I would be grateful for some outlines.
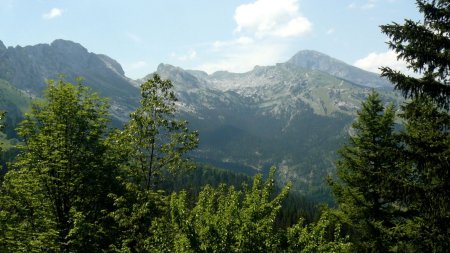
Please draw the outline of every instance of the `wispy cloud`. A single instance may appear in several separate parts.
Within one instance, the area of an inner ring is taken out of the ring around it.
[[[63,12],[63,10],[59,8],[53,8],[48,12],[43,14],[42,16],[43,18],[48,20],[56,18],[62,16]]]
[[[333,28],[331,28],[327,30],[326,33],[327,35],[331,35],[335,33],[335,29]]]

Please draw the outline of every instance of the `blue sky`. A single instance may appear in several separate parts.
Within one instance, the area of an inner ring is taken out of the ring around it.
[[[379,25],[395,22],[402,22],[406,18],[421,20],[413,0],[189,0],[132,0],[128,1],[108,0],[0,0],[0,38],[6,46],[22,46],[49,43],[60,38],[78,42],[92,52],[105,54],[117,60],[123,67],[128,77],[140,78],[156,70],[158,63],[167,63],[187,69],[199,69],[211,73],[218,70],[226,70],[234,72],[242,72],[250,70],[256,65],[270,65],[286,61],[298,51],[306,49],[316,50],[364,69],[375,71],[381,65],[389,65],[400,69],[404,69],[404,63],[395,61],[395,54],[389,51],[385,43],[388,38],[380,32]]]

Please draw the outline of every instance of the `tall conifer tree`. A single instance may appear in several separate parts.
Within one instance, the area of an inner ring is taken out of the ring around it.
[[[436,0],[430,1],[416,0],[419,11],[423,14],[423,20],[418,23],[407,19],[403,25],[395,23],[381,26],[382,31],[390,37],[389,47],[398,53],[399,58],[404,60],[408,63],[408,67],[421,77],[410,76],[386,67],[382,69],[382,75],[386,77],[407,97],[412,99],[403,106],[403,112],[401,116],[405,123],[405,129],[401,134],[401,142],[404,146],[402,154],[398,159],[403,160],[404,166],[398,176],[398,180],[394,192],[403,211],[396,219],[397,229],[392,231],[392,235],[398,242],[394,249],[419,252],[446,252],[450,247],[450,232],[447,224],[450,224],[450,117],[449,113],[450,91],[449,81],[450,51],[450,0]]]
[[[393,132],[395,113],[392,105],[385,108],[377,93],[372,92],[362,105],[362,109],[358,112],[358,116],[351,129],[352,134],[347,145],[343,146],[339,152],[341,157],[337,162],[337,170],[338,180],[331,181],[332,188],[340,209],[346,220],[349,224],[354,236],[356,251],[364,252],[373,250],[379,252],[386,252],[388,244],[384,229],[390,224],[389,218],[392,207],[390,192],[392,181],[390,177],[392,173],[396,168],[395,155],[397,147],[395,136]]]

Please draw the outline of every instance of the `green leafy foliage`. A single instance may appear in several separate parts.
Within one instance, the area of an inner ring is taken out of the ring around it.
[[[174,193],[170,196],[169,204],[170,214],[164,221],[157,222],[153,229],[160,232],[154,233],[154,252],[326,252],[330,250],[334,252],[347,252],[350,245],[345,238],[340,236],[340,227],[327,216],[323,216],[317,224],[303,225],[303,219],[297,224],[286,229],[276,225],[276,216],[280,213],[283,200],[287,197],[290,186],[286,186],[280,193],[274,195],[274,168],[264,182],[261,174],[254,176],[252,187],[246,187],[241,191],[232,186],[221,185],[216,188],[207,186],[201,191],[195,204],[190,209],[187,199],[186,192]],[[331,237],[328,231],[333,231]]]
[[[148,246],[146,240],[152,233],[148,228],[156,217],[160,217],[164,210],[164,196],[161,191],[157,191],[161,182],[165,178],[190,169],[194,166],[185,155],[198,145],[198,133],[189,131],[186,121],[182,121],[175,118],[175,106],[176,98],[172,88],[171,80],[162,80],[157,74],[141,85],[141,106],[130,115],[130,120],[123,131],[111,135],[110,142],[112,148],[116,154],[122,154],[117,157],[121,165],[121,174],[120,181],[126,192],[120,195],[111,195],[115,200],[116,209],[111,215],[116,220],[122,233],[116,248],[121,251],[134,250],[145,252]]]
[[[326,210],[321,216],[317,223],[313,223],[308,225],[303,225],[303,220],[300,221],[292,227],[287,229],[287,234],[288,248],[285,252],[302,252],[306,253],[313,252],[350,252],[352,244],[349,242],[348,237],[342,236],[340,223],[336,219],[330,211]]]
[[[340,225],[325,215],[316,223],[303,225],[304,218],[294,226],[280,225],[279,217],[289,192],[290,185],[280,190],[275,185],[275,169],[271,170],[266,181],[260,173],[254,177],[252,186],[245,184],[239,187],[220,185],[216,188],[206,185],[197,195],[189,201],[186,191],[167,193],[161,190],[180,179],[182,172],[191,171],[192,164],[186,155],[197,145],[197,133],[188,131],[186,122],[174,119],[174,98],[169,81],[161,80],[157,75],[142,86],[142,104],[123,131],[115,130],[106,137],[107,103],[81,85],[74,86],[62,80],[50,82],[45,100],[35,103],[18,130],[24,140],[20,155],[7,174],[0,190],[0,251],[9,252],[252,252],[303,252],[326,251],[345,252],[349,246],[347,239],[340,236]],[[240,180],[225,173],[216,172],[235,184]]]
[[[183,169],[187,170],[193,166],[183,155],[198,146],[198,136],[197,132],[190,132],[187,126],[187,122],[176,119],[174,114],[176,110],[175,103],[177,100],[172,89],[172,84],[170,80],[163,80],[156,74],[150,79],[141,85],[141,106],[134,112],[130,116],[130,120],[126,126],[122,134],[123,141],[127,144],[129,159],[127,168],[127,172],[130,182],[134,184],[139,188],[148,190],[153,189],[158,185],[160,178],[168,174],[175,174]]]
[[[53,214],[50,212],[51,208],[51,203],[45,197],[45,193],[42,189],[42,187],[36,179],[36,174],[34,173],[13,170],[7,173],[0,189],[0,251],[5,252],[58,252],[58,233],[55,220]]]
[[[21,153],[14,165],[14,169],[8,172],[5,183],[2,189],[5,193],[4,199],[1,203],[1,210],[7,210],[8,205],[20,206],[10,202],[13,198],[7,194],[23,194],[23,201],[29,202],[31,206],[23,205],[30,214],[25,216],[20,216],[19,208],[10,210],[12,217],[22,217],[21,224],[32,224],[31,219],[36,216],[41,218],[44,224],[54,224],[50,229],[56,231],[57,238],[51,241],[45,236],[38,236],[41,244],[49,245],[57,244],[57,251],[95,251],[109,242],[101,237],[105,235],[101,226],[109,222],[103,218],[105,212],[113,203],[105,197],[114,189],[113,171],[103,166],[105,148],[103,140],[106,129],[108,107],[104,99],[100,99],[96,94],[90,93],[88,88],[80,84],[75,86],[62,80],[50,81],[45,96],[46,100],[34,104],[31,112],[21,124],[18,130],[24,141]],[[33,226],[23,227],[24,231],[13,233],[14,241],[20,241],[24,244],[35,245],[32,240],[37,240],[35,236],[24,236],[30,233],[38,233]],[[31,205],[42,202],[42,205],[35,208]]]

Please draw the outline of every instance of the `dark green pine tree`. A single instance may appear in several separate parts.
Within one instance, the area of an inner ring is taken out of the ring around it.
[[[450,233],[448,229],[450,222],[450,172],[450,117],[449,113],[450,91],[448,74],[450,61],[450,0],[436,0],[430,1],[418,0],[417,5],[424,18],[421,22],[406,20],[404,24],[395,23],[381,26],[382,31],[392,39],[389,43],[390,48],[397,52],[400,58],[406,61],[410,69],[421,75],[420,78],[404,74],[386,67],[382,69],[382,75],[390,79],[397,89],[412,100],[405,104],[401,116],[405,123],[405,129],[401,134],[401,142],[404,146],[402,154],[398,160],[403,160],[404,166],[401,173],[397,173],[398,182],[393,192],[396,196],[403,211],[396,219],[396,229],[392,231],[392,236],[398,243],[393,249],[400,251],[419,252],[446,252],[450,247]]]
[[[405,121],[405,130],[400,133],[400,137],[403,144],[402,154],[398,159],[403,161],[403,168],[395,174],[397,181],[394,185],[393,194],[399,200],[398,204],[402,206],[402,210],[395,221],[396,229],[392,231],[392,237],[397,239],[396,249],[411,252],[447,252],[450,246],[450,233],[448,229],[450,222],[450,174],[450,116],[447,111],[441,109],[429,98],[418,98],[403,106],[403,112],[401,116]]]
[[[446,0],[435,0],[431,1],[421,0],[416,0],[417,6],[424,17],[421,22],[406,20],[404,24],[393,23],[381,26],[381,30],[390,38],[389,47],[397,53],[399,58],[404,60],[408,63],[408,67],[417,73],[424,74],[421,78],[412,77],[388,67],[382,67],[382,75],[388,78],[395,86],[399,90],[407,97],[415,98],[424,96],[428,96],[440,106],[448,109],[450,100],[449,74],[450,56],[450,1]]]
[[[387,235],[385,230],[391,226],[390,218],[393,207],[390,190],[396,166],[396,160],[397,144],[395,135],[393,131],[395,114],[393,105],[384,108],[383,103],[376,92],[372,92],[363,104],[356,120],[352,125],[349,143],[339,150],[340,158],[337,162],[337,180],[330,180],[332,190],[339,205],[339,209],[344,221],[349,224],[355,248],[358,252],[386,252],[388,247]]]

